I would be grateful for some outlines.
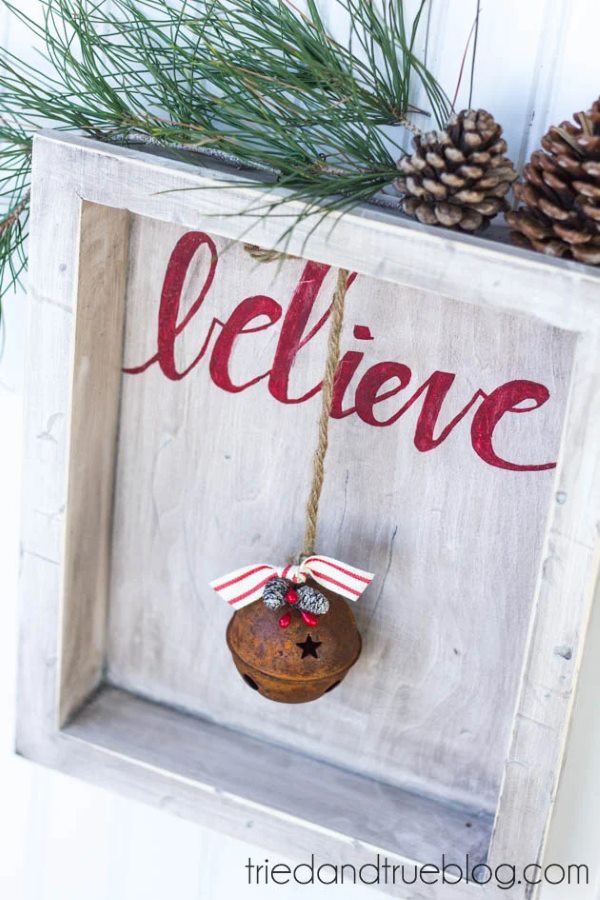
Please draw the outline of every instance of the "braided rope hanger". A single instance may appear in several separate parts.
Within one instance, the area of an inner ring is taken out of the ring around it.
[[[333,397],[335,377],[340,358],[340,347],[346,294],[348,289],[349,272],[345,269],[339,269],[336,286],[332,299],[325,371],[322,383],[322,403],[318,426],[318,437],[313,459],[312,477],[307,501],[303,547],[299,559],[309,557],[315,554],[315,549],[318,514],[324,479],[325,462],[329,441],[329,426]],[[280,251],[268,250],[246,243],[243,248],[255,260],[265,263],[295,258]]]

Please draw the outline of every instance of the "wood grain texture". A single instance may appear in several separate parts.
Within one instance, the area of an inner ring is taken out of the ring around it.
[[[301,544],[320,400],[285,406],[269,395],[264,381],[239,394],[226,394],[211,383],[206,358],[183,381],[168,381],[157,367],[123,379],[114,533],[107,677],[115,684],[398,785],[480,809],[495,810],[516,697],[554,472],[512,472],[487,466],[470,447],[470,415],[439,448],[420,454],[412,443],[420,402],[391,427],[375,428],[353,417],[332,421],[319,525],[319,551],[376,573],[376,581],[354,608],[363,638],[363,656],[344,684],[320,703],[286,710],[249,691],[233,668],[222,637],[231,613],[209,588],[209,581],[239,566],[265,562],[283,565]],[[546,384],[553,400],[534,414],[507,417],[495,440],[498,451],[523,462],[545,462],[557,456],[573,347],[571,336],[528,319],[470,306],[435,295],[360,277],[348,290],[342,349],[365,353],[353,387],[369,366],[387,359],[410,365],[414,381],[401,395],[404,401],[435,369],[457,373],[436,431],[461,410],[479,388],[488,392],[517,376]],[[201,311],[177,346],[182,369],[195,356],[213,317],[224,322],[243,297],[271,295],[286,309],[303,267],[301,260],[273,266],[252,262],[240,247],[221,243],[217,274]],[[136,217],[132,226],[125,365],[149,358],[155,350],[160,290],[169,255],[183,229]],[[231,367],[234,380],[241,383],[269,369],[279,331],[278,327],[240,338]],[[298,397],[320,380],[327,337],[325,329],[296,358],[289,393]],[[209,262],[209,251],[200,251],[187,280],[185,309],[201,289]],[[316,322],[330,304],[336,275],[330,272],[309,321]],[[353,337],[354,325],[368,325],[374,340],[360,342]],[[378,407],[382,420],[401,404],[397,396]]]
[[[277,817],[304,818],[315,826],[408,859],[420,859],[427,845],[433,854],[442,846],[453,859],[461,859],[468,853],[479,860],[485,857],[493,820],[490,815],[479,815],[359,776],[351,772],[234,732],[200,718],[187,716],[108,687],[99,694],[66,730],[66,734],[163,770],[220,793],[244,797],[248,807],[269,805]]]
[[[108,603],[116,442],[119,412],[125,293],[127,269],[129,217],[126,211],[83,202],[81,213],[73,362],[69,419],[69,443],[60,670],[59,723],[63,724],[99,684],[105,664],[105,633]]]
[[[568,719],[597,564],[597,512],[600,502],[598,399],[600,392],[598,274],[584,267],[549,261],[477,238],[463,239],[399,221],[381,211],[361,210],[340,220],[332,230],[329,223],[308,236],[308,225],[296,230],[288,249],[305,256],[360,271],[362,281],[377,277],[376,288],[369,284],[369,305],[377,331],[376,358],[401,359],[418,347],[418,337],[436,314],[444,319],[445,335],[440,327],[431,326],[429,352],[451,371],[457,371],[458,347],[468,347],[469,372],[478,369],[491,378],[478,349],[478,336],[498,350],[502,341],[522,364],[536,366],[551,359],[551,380],[558,397],[570,373],[569,397],[562,410],[567,416],[562,435],[552,433],[560,449],[558,471],[550,474],[535,504],[539,529],[524,537],[536,554],[535,565],[523,579],[521,600],[508,601],[510,611],[494,606],[496,595],[485,594],[485,604],[491,604],[494,642],[486,629],[476,633],[477,646],[482,640],[485,651],[497,645],[500,634],[508,647],[508,634],[515,630],[520,636],[512,648],[511,662],[501,669],[504,686],[492,685],[497,693],[474,695],[486,722],[485,702],[496,703],[513,689],[514,725],[510,736],[510,713],[504,721],[504,743],[506,761],[490,859],[528,863],[540,858],[562,758]],[[29,387],[31,399],[26,428],[27,454],[23,572],[23,621],[21,645],[20,708],[18,742],[22,752],[48,764],[121,789],[135,796],[146,796],[158,803],[167,795],[169,808],[225,829],[234,834],[242,833],[240,811],[248,807],[248,797],[235,793],[225,795],[139,759],[141,750],[132,746],[122,753],[106,746],[115,735],[102,746],[99,736],[92,745],[82,732],[75,738],[57,730],[56,668],[58,653],[60,578],[64,560],[61,544],[56,545],[56,527],[33,513],[36,498],[42,498],[41,510],[57,503],[58,518],[66,496],[66,429],[54,432],[47,427],[54,415],[68,417],[69,405],[69,375],[67,362],[72,353],[74,332],[70,301],[76,288],[71,267],[63,254],[75,255],[76,239],[69,250],[69,236],[77,233],[80,199],[128,210],[137,215],[167,223],[176,230],[202,227],[229,240],[247,236],[249,220],[230,215],[256,196],[238,185],[227,191],[210,189],[214,177],[180,162],[162,161],[128,150],[111,148],[75,138],[64,139],[53,135],[36,138],[34,185],[34,237],[32,249],[33,288],[43,314],[32,330],[31,354],[35,364]],[[365,532],[341,526],[336,492],[340,484],[330,485],[332,503],[323,502],[329,512],[322,529],[343,553],[359,544],[370,553],[379,554],[385,564],[390,545],[389,525],[378,532],[379,522],[390,514],[390,498],[381,496],[381,487],[369,472],[372,452],[394,462],[394,486],[401,491],[409,488],[403,466],[424,466],[430,458],[446,472],[441,496],[451,497],[456,485],[447,482],[466,478],[469,468],[453,469],[454,442],[449,440],[438,450],[409,459],[401,430],[382,429],[375,448],[374,437],[360,433],[359,424],[350,419],[333,425],[343,425],[333,437],[331,461],[339,470],[348,456],[348,438],[363,442],[368,463],[351,476],[366,484],[358,506],[346,509],[346,523],[366,516]],[[395,774],[377,777],[432,793],[450,810],[448,801],[463,797],[477,798],[481,809],[487,813],[500,780],[496,765],[501,756],[497,748],[489,748],[482,763],[486,771],[478,770],[474,783],[461,782],[464,773],[445,758],[436,772],[436,757],[432,751],[423,770],[401,770],[383,729],[379,735],[385,753],[383,767],[397,766]],[[172,504],[168,505],[168,473],[177,471],[178,453],[183,461],[185,442],[176,432],[182,411],[173,392],[171,409],[160,396],[165,385],[151,382],[145,400],[153,421],[163,414],[169,430],[157,430],[149,447],[144,445],[142,432],[121,443],[120,458],[130,443],[137,440],[144,460],[153,456],[157,438],[165,443],[153,481],[161,515],[154,517],[169,545],[176,547],[182,489],[172,491]],[[476,631],[470,622],[461,619],[462,609],[454,597],[443,596],[431,607],[429,629],[424,630],[415,610],[406,623],[405,655],[413,661],[401,671],[418,673],[424,685],[428,681],[440,699],[434,715],[443,719],[445,698],[436,672],[420,670],[419,647],[425,647],[431,661],[449,666],[445,641],[437,640],[435,646],[426,643],[439,617],[447,623],[461,622],[458,637],[465,631],[474,639]],[[278,847],[284,838],[302,850],[316,840],[319,851],[332,858],[347,857],[357,848],[351,840],[330,829],[317,827],[301,817],[292,820],[269,812],[267,805],[253,806],[254,840]],[[211,394],[206,380],[190,378],[178,385],[185,388],[187,412],[219,410],[219,415],[237,428],[244,425],[242,403],[235,408],[232,401],[248,398]],[[149,672],[152,647],[162,683],[153,685],[163,700],[180,701],[167,697],[161,669],[163,631],[164,611],[165,600],[154,601],[153,616],[143,615],[144,640],[135,662],[139,672]],[[252,395],[262,423],[278,420],[285,434],[288,420],[302,429],[314,420],[309,403],[290,408],[268,404],[269,397]],[[449,571],[452,559],[457,567],[467,564],[463,549],[455,539],[461,521],[460,506],[446,506],[449,527],[439,529],[441,560]],[[416,558],[430,546],[430,518],[418,523],[417,534],[398,532],[408,560]],[[508,482],[491,487],[479,510],[480,536],[488,523],[499,524],[494,517],[512,476],[508,473]],[[260,550],[282,547],[282,535],[294,545],[294,535],[278,519],[268,543],[262,530],[255,545],[241,543],[248,554]],[[63,234],[57,236],[57,254],[50,251],[48,230],[40,230],[49,219],[50,202],[59,202],[65,220]],[[257,224],[251,239],[266,246],[274,246],[283,226],[280,220],[268,219]],[[237,457],[227,482],[216,486],[225,499],[241,487],[249,458]],[[523,547],[510,539],[508,545],[498,544],[497,553],[506,552],[509,571]],[[204,431],[204,450],[223,449],[224,433]],[[447,675],[449,695],[456,697],[473,684],[457,674],[455,682]],[[250,445],[250,460],[256,461],[258,475],[275,480],[283,477],[282,471],[266,472],[266,462],[251,455],[257,451]],[[317,341],[306,349],[306,374],[314,375],[319,353]],[[189,522],[192,533],[205,535],[202,513],[194,503]],[[400,306],[409,324],[405,331],[391,331],[389,322],[398,315],[394,307]],[[111,623],[111,649],[109,657],[115,677],[127,678],[127,673],[117,671],[115,632]],[[181,558],[175,553],[164,561],[167,575],[182,573]],[[247,484],[247,493],[242,497],[251,510],[258,509],[262,498]],[[144,283],[144,274],[130,267],[131,297]],[[377,667],[378,648],[386,647],[379,632],[366,657]],[[143,228],[160,230],[165,225],[135,222],[133,241],[141,241]],[[540,427],[544,410],[518,418],[531,423],[539,416],[538,442],[549,433]],[[183,467],[178,476],[201,492],[210,489],[204,483],[193,481]],[[170,609],[175,618],[180,605],[194,603],[182,590]],[[378,628],[379,616],[389,616],[384,602],[364,629]],[[399,569],[397,582],[409,595],[416,587]],[[502,525],[521,528],[520,513],[512,513]],[[399,705],[420,685],[416,678],[397,700]],[[340,695],[339,704],[362,704],[365,698]],[[343,750],[344,735],[333,735],[336,759]],[[483,571],[482,583],[489,592],[488,573],[495,571],[495,559]],[[373,706],[386,703],[387,684],[376,696]],[[114,590],[118,590],[118,574],[125,571],[123,562],[113,570]],[[111,616],[122,615],[122,604],[113,604],[114,595],[111,599]],[[422,888],[412,896],[438,897],[434,888],[427,892]],[[269,732],[259,736],[273,740],[274,734],[269,722],[260,724]],[[522,886],[507,895],[522,900],[526,896]],[[217,600],[209,627],[217,633]],[[474,647],[471,660],[460,657],[461,666],[469,665],[480,651]],[[339,718],[353,728],[353,714],[345,713]],[[484,548],[483,537],[474,539],[477,554]],[[290,447],[291,459],[300,459],[300,448]],[[327,756],[326,740],[321,740],[318,755]],[[188,559],[196,566],[195,546],[188,550]],[[247,523],[227,522],[233,533]],[[451,721],[438,726],[444,733],[451,734]],[[136,465],[135,474],[147,478],[144,466]],[[135,644],[134,628],[122,638]],[[371,763],[362,756],[362,771],[367,774]],[[188,453],[198,453],[197,443],[189,441]],[[169,639],[182,631],[174,621]],[[374,522],[372,510],[375,503],[380,503],[380,511]],[[125,522],[120,520],[117,504],[115,527],[122,528]],[[192,571],[190,584],[205,577]],[[39,438],[50,430],[57,441]],[[456,601],[453,620],[446,606]],[[224,540],[210,552],[223,553]],[[130,590],[127,604],[140,600]],[[248,275],[246,289],[258,289]],[[187,418],[183,432],[198,420]],[[124,396],[135,389],[124,382]],[[524,430],[522,450],[530,447]],[[488,691],[492,681],[492,673],[483,683]],[[417,741],[424,735],[416,722]],[[232,533],[227,533],[226,546],[232,545]],[[289,728],[285,735],[278,743],[289,742]],[[426,508],[430,510],[431,498],[425,493]],[[198,703],[196,689],[188,700]],[[157,257],[169,249],[154,248]],[[447,773],[458,780],[447,785]],[[468,714],[468,701],[464,699],[463,715]],[[435,475],[428,470],[424,484]],[[369,751],[364,737],[361,752]],[[203,652],[207,646],[195,635]],[[133,317],[127,326],[129,335],[134,323]],[[175,721],[185,713],[172,712]],[[255,715],[248,730],[257,727]],[[158,752],[160,748],[148,746],[148,752]],[[43,454],[49,447],[52,452],[46,459]],[[355,761],[346,765],[358,771]],[[419,376],[430,374],[419,367]],[[398,723],[389,714],[392,728]],[[460,326],[455,334],[449,324]],[[197,663],[199,668],[206,664],[201,658]],[[399,667],[406,665],[399,654]],[[147,287],[156,292],[156,282]],[[202,190],[180,191],[201,186]],[[201,546],[202,554],[212,548]],[[375,677],[366,670],[364,678]],[[537,472],[542,482],[547,475]],[[247,561],[236,558],[234,565]],[[447,362],[439,354],[448,353]],[[341,691],[351,686],[351,678]],[[290,215],[298,208],[289,206]],[[140,495],[139,505],[147,501]],[[327,702],[333,704],[335,692]],[[245,726],[236,719],[237,728]],[[478,673],[477,665],[469,673]],[[410,729],[406,730],[410,747]]]
[[[77,254],[81,201],[76,192],[68,188],[62,171],[46,168],[42,156],[33,159],[32,182],[31,230],[42,235],[39,241],[30,241],[29,256],[28,363],[26,367],[26,401],[24,413],[21,546],[21,590],[22,594],[18,688],[18,709],[29,713],[17,716],[15,743],[30,755],[51,744],[58,722],[58,645],[64,527],[66,503],[69,406],[71,391],[70,381],[74,331],[73,303],[76,295]]]
[[[532,845],[531,835],[537,809],[552,808],[566,741],[565,718],[569,716],[574,697],[574,686],[581,662],[584,640],[598,576],[600,521],[598,515],[600,500],[597,485],[600,478],[600,454],[588,452],[595,442],[594,431],[600,421],[600,342],[598,333],[579,334],[566,425],[561,448],[560,475],[551,516],[544,559],[538,574],[535,609],[519,699],[491,851],[491,859],[502,859],[517,840],[526,840]],[[521,817],[509,824],[507,812],[516,804],[522,805]],[[548,779],[532,777],[539,767],[552,773]]]

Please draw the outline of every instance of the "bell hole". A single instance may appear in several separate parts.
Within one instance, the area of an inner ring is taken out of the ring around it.
[[[251,689],[255,690],[259,690],[259,686],[249,674],[243,674],[242,677],[245,682]]]
[[[326,689],[324,693],[328,693],[335,689],[341,682],[341,680],[338,680],[331,685]]]

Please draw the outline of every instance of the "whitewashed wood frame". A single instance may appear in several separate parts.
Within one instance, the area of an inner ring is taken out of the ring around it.
[[[217,242],[221,260],[249,290],[286,276],[250,263],[237,239],[273,248],[291,220],[272,215],[256,220],[238,214],[258,197],[241,176],[76,137],[45,133],[35,138],[30,276],[30,327],[25,448],[18,751],[29,758],[151,802],[276,851],[359,865],[379,852],[391,859],[437,864],[442,857],[524,865],[540,861],[562,762],[567,728],[598,567],[600,492],[600,280],[591,268],[544,258],[487,240],[432,230],[370,206],[319,224],[309,218],[296,225],[286,248],[290,254],[359,273],[361,306],[350,307],[345,334],[372,305],[379,345],[388,356],[403,325],[421,384],[421,347],[431,344],[445,361],[469,355],[460,372],[487,372],[498,383],[547,371],[555,419],[517,416],[533,430],[518,432],[521,451],[555,449],[559,463],[550,472],[508,473],[506,517],[499,473],[474,457],[479,469],[444,448],[448,498],[462,497],[465,505],[445,502],[434,474],[439,448],[422,456],[386,428],[380,459],[375,438],[351,418],[333,423],[320,550],[368,568],[371,541],[378,549],[380,586],[356,606],[366,650],[339,693],[295,712],[255,697],[236,677],[222,637],[228,611],[191,575],[199,610],[181,594],[185,618],[177,625],[178,581],[135,527],[145,509],[142,489],[155,471],[159,452],[183,425],[176,407],[161,444],[161,416],[170,403],[162,384],[122,376],[122,367],[141,362],[153,332],[161,274],[174,243],[189,230],[208,232]],[[292,428],[283,515],[262,546],[240,528],[210,564],[271,562],[279,534],[283,557],[297,545],[302,524],[290,517],[305,493],[318,405],[291,406],[295,419],[259,404],[257,393],[236,395],[235,414],[246,429],[234,439],[273,443],[273,428]],[[248,496],[231,495],[229,528],[246,515],[254,524],[281,499],[282,474],[244,469],[234,483],[246,485]],[[159,527],[174,525],[164,499],[190,487],[185,446],[159,485]],[[421,556],[429,583],[433,535],[441,542],[439,584],[447,583],[450,596],[434,601],[417,581]],[[409,888],[411,898],[479,897],[489,889],[464,884]],[[386,460],[408,470],[382,504]],[[491,535],[472,514],[486,496],[500,531]],[[211,662],[194,673],[179,664],[194,647]],[[192,511],[189,526],[174,504],[175,528],[201,534]],[[520,521],[519,484],[533,493],[525,522]],[[473,545],[480,544],[485,564],[474,570],[469,560]],[[428,500],[427,517],[417,510],[410,489]],[[532,577],[511,570],[507,546]],[[318,375],[323,344],[305,363]],[[528,899],[534,894],[521,884],[505,896]],[[138,605],[134,560],[148,606]],[[186,422],[185,433],[201,440],[203,425]],[[391,565],[407,578],[386,584]],[[302,208],[289,201],[279,211],[295,216]],[[206,401],[215,417],[225,395]],[[304,263],[291,261],[291,282]],[[482,585],[479,607],[473,584]]]

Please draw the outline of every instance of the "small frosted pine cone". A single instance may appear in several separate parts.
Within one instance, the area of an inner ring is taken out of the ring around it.
[[[326,613],[329,609],[330,604],[325,596],[315,589],[308,585],[300,585],[297,589],[299,607],[304,610],[312,613],[316,615],[321,615]]]
[[[515,210],[507,213],[506,218],[511,228],[511,238],[515,244],[554,256],[572,259],[593,265],[600,265],[600,98],[587,113],[581,112],[573,115],[577,125],[567,121],[549,129],[541,141],[543,150],[535,150],[523,171],[523,181],[515,185],[514,192],[521,205]]]
[[[285,578],[274,577],[268,581],[263,590],[262,599],[266,606],[271,609],[276,610],[285,604],[288,591],[293,587],[293,583]]]
[[[446,129],[417,136],[413,139],[414,153],[401,158],[396,165],[402,174],[395,182],[396,189],[405,196],[401,204],[405,213],[425,224],[434,225],[470,232],[483,231],[495,215],[507,208],[505,197],[517,176],[512,163],[505,155],[507,148],[500,125],[496,123],[492,115],[484,110],[464,110],[451,120]]]

